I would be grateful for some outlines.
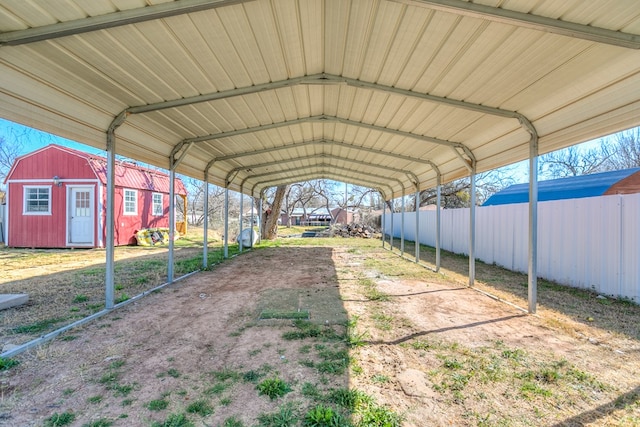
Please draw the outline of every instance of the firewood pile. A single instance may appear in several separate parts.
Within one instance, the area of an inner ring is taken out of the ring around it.
[[[364,238],[374,238],[375,230],[371,227],[367,225],[359,223],[345,224],[338,224],[333,227],[333,235],[338,237],[342,237],[349,238],[347,237]]]

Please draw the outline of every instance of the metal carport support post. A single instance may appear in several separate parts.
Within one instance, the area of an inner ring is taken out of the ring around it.
[[[174,251],[175,229],[175,162],[172,154],[171,159],[171,164],[169,180],[169,244],[168,259],[167,280],[168,284],[174,281]]]
[[[436,272],[438,272],[440,268],[441,260],[441,177],[438,173],[437,179],[436,194],[436,239],[435,243],[436,255]]]
[[[532,136],[532,140],[530,144],[529,175],[529,246],[528,284],[528,312],[532,314],[536,313],[537,297],[537,227],[538,223],[537,218],[538,190],[538,157],[537,136]]]
[[[208,169],[204,171],[204,184],[205,188],[204,203],[203,240],[203,255],[202,268],[205,269],[208,267],[208,229],[209,195],[208,170]]]
[[[258,231],[259,229],[258,236],[258,243],[261,243],[262,236],[263,230],[263,198],[264,196],[263,191],[265,190],[261,190],[260,194],[259,205],[259,224]]]
[[[416,185],[415,202],[415,262],[418,263],[420,262],[420,248],[419,227],[420,219],[419,215],[420,209],[419,210],[420,204],[420,193],[418,185]]]
[[[400,252],[400,256],[404,256],[404,238],[405,216],[405,192],[404,187],[402,192],[401,207],[401,234],[400,239],[401,237]]]
[[[383,196],[383,206],[381,222],[381,223],[382,246],[383,250],[385,247],[386,240],[385,233],[385,225],[386,217],[385,219],[386,206],[386,202]]]
[[[475,230],[476,198],[475,194],[476,190],[476,176],[475,165],[470,175],[470,208],[469,241],[469,287],[473,286],[475,281]]]
[[[250,238],[251,247],[253,248],[254,240],[253,242],[254,228],[254,217],[255,203],[255,199],[252,194],[251,197],[251,209],[250,220],[251,224],[250,225],[251,229]]]
[[[105,290],[105,309],[114,309],[114,250],[115,226],[114,217],[115,179],[115,161],[116,143],[115,130],[126,120],[127,114],[124,110],[114,119],[107,130],[106,138],[107,158],[107,186],[106,195],[107,199],[106,204],[106,231]]]
[[[106,205],[106,252],[105,291],[105,309],[113,309],[114,305],[114,207],[115,187],[114,183],[115,177],[115,136],[111,127],[107,134],[107,174]]]
[[[228,220],[229,206],[228,208],[229,202],[229,190],[227,186],[225,189],[224,213],[224,259],[228,258],[228,229],[229,229],[228,225],[229,219]]]
[[[393,254],[393,237],[394,229],[393,225],[394,215],[394,198],[390,199],[390,232],[389,234],[390,250]]]
[[[242,192],[242,187],[240,190],[240,205],[239,226],[239,235],[238,244],[238,246],[240,254],[243,250],[243,238],[242,234],[243,230],[243,203],[244,195]]]

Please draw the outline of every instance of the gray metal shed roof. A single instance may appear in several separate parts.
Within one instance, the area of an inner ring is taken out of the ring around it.
[[[255,195],[263,186],[323,177],[381,189],[388,198],[413,190],[416,179],[423,189],[436,185],[438,170],[444,182],[468,175],[472,166],[479,172],[528,158],[531,135],[536,133],[541,154],[640,124],[640,3],[636,0],[539,0],[426,0],[404,1],[378,0],[179,0],[60,0],[0,0],[0,117],[105,149],[107,129],[115,129],[117,153],[167,169],[172,152],[179,161],[176,171],[202,180],[209,165],[209,182]]]

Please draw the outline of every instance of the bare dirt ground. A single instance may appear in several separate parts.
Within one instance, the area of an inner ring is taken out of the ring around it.
[[[399,415],[402,426],[584,426],[640,426],[640,311],[637,306],[558,290],[566,305],[577,307],[580,315],[543,300],[538,316],[527,315],[513,306],[466,287],[455,256],[442,261],[451,268],[438,275],[378,247],[380,242],[326,239],[314,247],[274,247],[257,249],[225,262],[212,271],[199,273],[135,302],[48,344],[18,357],[20,364],[0,373],[0,425],[17,426],[53,425],[53,416],[68,414],[73,426],[147,426],[151,425],[242,426],[302,425],[304,414],[319,403],[350,412],[330,398],[333,389],[356,389],[373,399],[381,410]],[[263,313],[309,313],[309,320],[324,333],[293,341],[282,334],[298,331],[290,319],[261,320]],[[260,394],[256,384],[265,379],[281,378],[292,391],[274,400]],[[520,291],[509,294],[507,286],[492,287],[481,281],[479,287],[521,305]],[[598,318],[599,310],[612,312],[625,326],[609,326]],[[354,411],[352,422],[361,426],[392,425],[367,421]],[[277,423],[275,414],[284,414],[288,407],[291,423]],[[175,421],[184,414],[185,425]]]

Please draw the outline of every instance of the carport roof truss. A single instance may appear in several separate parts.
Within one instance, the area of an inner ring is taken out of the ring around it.
[[[530,1],[392,0],[217,0],[142,1],[136,0],[64,0],[64,5],[33,0],[0,0],[0,116],[102,149],[111,143],[117,153],[186,175],[245,192],[301,178],[326,177],[381,189],[388,198],[518,161],[538,152],[547,152],[640,124],[640,4],[635,0],[541,1],[532,6]]]

